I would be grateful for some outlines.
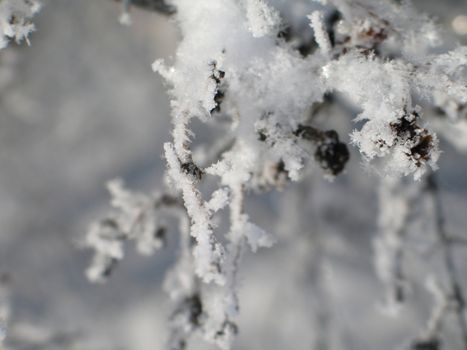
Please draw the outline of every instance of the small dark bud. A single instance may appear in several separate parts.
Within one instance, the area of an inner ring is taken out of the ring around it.
[[[285,164],[283,160],[280,160],[276,167],[276,172],[274,178],[276,181],[277,182],[278,182],[284,178],[286,179],[288,176],[288,172],[285,168]]]
[[[318,145],[315,154],[315,158],[320,165],[323,169],[329,172],[333,175],[337,175],[342,172],[346,164],[350,157],[350,154],[346,144],[339,141],[338,134],[333,130],[324,132],[325,140]]]
[[[410,122],[407,118],[403,117],[396,122],[391,123],[390,125],[391,129],[395,132],[398,137],[406,137],[411,138],[415,137],[416,133],[416,130],[419,128],[416,123],[416,118],[414,118]]]
[[[164,227],[160,227],[156,229],[154,233],[154,238],[158,240],[162,241],[163,246],[167,245],[166,244],[166,228]]]
[[[336,175],[342,172],[350,156],[347,145],[339,141],[338,133],[334,130],[322,131],[311,126],[303,125],[299,125],[297,129],[292,133],[296,136],[308,141],[315,143],[317,146],[315,153],[315,158],[322,168],[323,169],[329,172],[333,175]]]
[[[433,146],[433,142],[432,144],[433,139],[431,135],[427,134],[420,137],[420,142],[410,149],[411,153],[411,154],[415,159],[420,160],[418,159],[428,160],[430,156],[430,151]]]
[[[194,177],[198,180],[202,180],[201,179],[203,175],[203,172],[197,165],[192,162],[187,162],[180,165],[183,172]]]
[[[421,127],[417,123],[417,119],[421,116],[415,111],[409,115],[405,116],[390,124],[391,128],[398,138],[405,140],[412,140],[415,144],[410,150],[409,156],[413,158],[417,166],[422,166],[422,161],[428,161],[430,157],[430,153],[434,146],[432,137],[427,130]]]
[[[265,132],[266,131],[262,129],[257,131],[258,135],[258,140],[262,142],[265,142],[267,138],[267,136]]]

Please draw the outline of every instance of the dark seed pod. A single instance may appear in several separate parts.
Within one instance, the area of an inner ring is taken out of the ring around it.
[[[347,145],[339,141],[338,134],[333,130],[324,132],[324,141],[318,144],[317,148],[315,152],[315,158],[322,168],[330,173],[335,176],[342,172],[350,156]]]
[[[299,125],[297,129],[293,133],[295,136],[311,142],[315,143],[317,147],[315,153],[315,160],[318,162],[322,169],[334,176],[342,172],[350,156],[347,145],[339,141],[339,137],[337,132],[333,130],[323,131],[311,126],[303,125]]]
[[[185,173],[190,175],[196,178],[197,180],[201,180],[201,179],[203,175],[203,171],[195,164],[191,161],[189,162],[188,162],[181,164],[181,168]]]
[[[389,125],[397,136],[399,138],[403,140],[411,140],[416,144],[410,149],[410,153],[408,156],[412,157],[417,166],[421,166],[423,162],[421,161],[428,161],[430,158],[432,149],[434,148],[433,136],[429,134],[428,130],[419,126],[417,123],[419,116],[415,111],[408,117],[403,117]]]
[[[262,142],[265,142],[267,138],[266,131],[267,130],[262,129],[257,131],[258,136],[258,140]]]
[[[402,117],[396,122],[394,122],[390,124],[391,128],[396,134],[399,137],[405,137],[412,138],[416,135],[417,129],[419,129],[418,125],[416,123],[416,117],[411,120],[408,119],[404,117]]]

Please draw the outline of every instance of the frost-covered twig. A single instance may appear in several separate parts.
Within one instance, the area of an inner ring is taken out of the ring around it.
[[[467,347],[465,309],[465,296],[461,286],[461,280],[454,262],[452,246],[454,242],[446,231],[444,213],[441,203],[438,186],[434,174],[430,173],[419,183],[406,183],[400,179],[388,178],[382,180],[383,185],[380,191],[380,227],[382,235],[375,241],[376,255],[376,265],[380,277],[390,289],[388,296],[389,306],[401,303],[404,299],[404,291],[411,276],[404,276],[403,269],[403,256],[408,253],[414,253],[406,241],[408,226],[413,221],[417,203],[421,203],[428,195],[433,205],[432,212],[428,213],[434,220],[434,225],[437,242],[442,251],[443,262],[449,287],[449,291],[444,291],[433,277],[427,280],[427,288],[435,297],[435,302],[430,319],[426,327],[411,345],[411,349],[441,349],[441,337],[442,323],[450,312],[455,311],[462,336],[464,347]]]
[[[431,315],[427,323],[426,327],[413,343],[411,345],[412,350],[432,349],[435,350],[441,349],[441,345],[440,334],[443,321],[449,310],[449,298],[447,294],[433,277],[429,277],[426,282],[426,288],[432,293],[434,300],[434,305],[432,309]]]
[[[236,329],[235,321],[239,308],[237,279],[240,261],[248,246],[255,252],[258,247],[270,247],[275,239],[251,222],[244,205],[245,194],[274,189],[285,189],[288,181],[304,181],[308,173],[319,167],[331,178],[343,173],[350,158],[344,128],[340,128],[332,113],[320,107],[340,101],[349,107],[347,116],[354,116],[360,128],[350,133],[350,139],[368,163],[382,175],[399,178],[382,190],[381,234],[378,241],[379,273],[391,292],[389,297],[397,301],[403,299],[405,280],[402,266],[407,223],[412,219],[411,204],[420,197],[420,185],[406,186],[415,192],[407,194],[400,178],[410,175],[419,180],[429,171],[436,169],[440,153],[438,138],[426,120],[426,111],[438,107],[451,116],[453,106],[465,104],[465,77],[460,73],[465,62],[465,50],[459,47],[446,52],[440,39],[440,32],[429,17],[417,12],[409,2],[358,0],[328,0],[332,10],[315,4],[309,17],[316,44],[306,37],[274,3],[266,0],[172,0],[177,10],[173,17],[180,29],[182,39],[172,62],[155,61],[152,68],[168,82],[171,101],[172,140],[164,145],[169,181],[186,211],[182,251],[174,272],[176,283],[170,288],[178,305],[172,318],[172,348],[182,348],[191,334],[197,332],[224,348],[230,348]],[[211,135],[212,143],[196,148],[195,119],[203,125],[219,123],[225,128],[217,135]],[[225,240],[217,227],[216,216],[220,210],[229,210],[230,220]],[[103,253],[113,261],[122,258],[121,245],[118,240],[113,248]],[[310,28],[304,12],[297,21]],[[213,191],[206,191],[204,182],[215,187]]]
[[[143,254],[148,255],[165,244],[166,226],[161,222],[160,213],[165,210],[181,206],[180,200],[176,197],[169,194],[156,194],[152,196],[148,196],[138,193],[133,193],[124,188],[123,184],[119,179],[109,182],[108,187],[112,197],[112,206],[117,210],[99,221],[92,224],[86,237],[86,245],[95,251],[93,261],[87,272],[88,278],[92,281],[103,281],[112,273],[118,261],[122,259],[124,254],[124,244],[128,241],[134,241],[139,252]]]
[[[439,191],[439,186],[435,176],[432,172],[427,178],[426,185],[426,190],[433,202],[433,213],[435,220],[435,231],[441,247],[450,290],[450,296],[456,304],[455,310],[457,315],[458,322],[462,336],[464,348],[467,349],[467,336],[466,303],[464,291],[461,284],[461,280],[454,259],[453,248],[445,226],[445,216]]]
[[[168,350],[180,350],[184,349],[190,336],[195,332],[201,329],[203,321],[204,311],[201,293],[201,285],[199,279],[195,273],[192,250],[193,248],[193,241],[190,235],[190,229],[189,220],[186,214],[180,217],[180,250],[178,260],[175,266],[166,276],[164,283],[164,288],[171,298],[175,303],[175,307],[169,321],[170,334],[167,344]]]
[[[393,313],[397,310],[397,306],[404,302],[407,286],[406,278],[403,266],[404,258],[406,251],[405,242],[407,234],[408,224],[413,217],[413,212],[416,200],[419,200],[421,192],[419,184],[406,183],[402,180],[397,178],[384,178],[380,180],[379,199],[379,233],[374,241],[375,253],[375,264],[378,275],[385,285],[387,289],[386,304],[386,310]]]

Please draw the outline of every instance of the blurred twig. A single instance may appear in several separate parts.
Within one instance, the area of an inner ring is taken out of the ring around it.
[[[452,241],[446,231],[445,222],[445,216],[443,210],[437,179],[433,173],[430,173],[426,181],[426,188],[427,192],[432,198],[434,207],[433,212],[435,220],[435,224],[436,234],[440,242],[442,249],[443,258],[452,295],[451,296],[457,305],[456,312],[463,339],[464,347],[467,350],[467,321],[465,315],[465,295],[461,285],[459,275],[454,260],[452,245]]]

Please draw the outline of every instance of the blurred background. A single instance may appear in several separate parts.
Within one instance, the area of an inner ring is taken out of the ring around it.
[[[83,274],[92,256],[80,246],[90,223],[109,208],[105,182],[120,176],[131,189],[150,192],[161,185],[165,166],[162,157],[162,146],[170,137],[169,100],[160,77],[151,71],[151,63],[158,58],[171,59],[179,39],[176,27],[168,17],[133,8],[131,27],[119,25],[120,5],[110,0],[43,0],[43,9],[34,19],[38,31],[30,36],[31,46],[11,46],[0,53],[0,272],[8,275],[11,295],[11,341],[14,349],[39,349],[148,350],[162,349],[166,334],[165,323],[170,311],[170,303],[161,286],[165,271],[175,259],[175,244],[149,258],[140,256],[131,249],[115,273],[105,285],[90,284]],[[299,205],[294,194],[275,193],[250,198],[248,203],[253,219],[278,237],[279,243],[273,248],[245,258],[241,279],[241,309],[240,332],[235,349],[308,349],[324,334],[332,339],[331,349],[364,350],[393,349],[419,330],[427,319],[432,301],[430,295],[417,295],[417,287],[412,291],[413,306],[404,309],[400,320],[382,316],[378,308],[383,292],[374,271],[371,238],[375,233],[377,204],[375,180],[363,170],[355,153],[349,171],[332,185],[319,177],[303,206],[314,220],[313,229],[326,236],[308,260],[312,269],[317,258],[325,272],[319,288],[307,275],[307,267],[294,262],[289,253],[308,254],[306,242],[292,239],[291,227],[280,227],[282,217],[295,214],[287,209]],[[467,202],[466,158],[443,142],[439,173],[450,230],[465,235]],[[420,9],[436,16],[448,32],[456,30],[459,41],[467,43],[467,2],[417,0],[416,4]],[[447,333],[449,349],[462,349],[454,326]],[[467,254],[459,250],[458,263],[467,273]],[[316,314],[318,310],[320,323],[333,325],[320,330],[312,326]],[[209,349],[208,345],[196,340],[193,348]],[[326,311],[320,315],[322,302],[329,304]],[[320,198],[319,204],[310,198]],[[317,256],[323,250],[327,256]]]

